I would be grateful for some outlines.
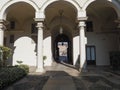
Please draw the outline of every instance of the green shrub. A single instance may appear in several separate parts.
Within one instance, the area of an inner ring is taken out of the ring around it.
[[[29,73],[29,66],[27,65],[21,64],[17,66],[21,68],[24,70],[25,70],[26,74]]]
[[[1,68],[0,71],[0,90],[6,86],[7,86],[12,83],[16,81],[17,80],[18,80],[27,74],[25,70],[17,66],[15,67],[11,67]]]
[[[4,46],[0,46],[0,48],[2,50],[3,53],[2,55],[4,56],[2,57],[3,60],[0,61],[1,65],[4,65],[5,66],[6,65],[6,60],[12,55],[12,50],[9,48]],[[1,56],[1,55],[0,56]],[[0,58],[1,58],[1,57]]]

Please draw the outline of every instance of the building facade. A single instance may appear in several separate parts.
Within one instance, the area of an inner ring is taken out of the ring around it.
[[[68,63],[74,65],[79,65],[80,69],[87,67],[87,65],[110,65],[109,52],[116,51],[120,49],[120,36],[119,32],[120,28],[120,0],[0,0],[0,45],[4,45],[9,47],[13,49],[13,54],[8,63],[8,64],[12,65],[16,65],[18,61],[23,61],[23,63],[32,66],[36,66],[38,71],[43,71],[45,66],[51,66],[54,61],[59,62],[63,62]],[[44,56],[47,58],[43,61]]]

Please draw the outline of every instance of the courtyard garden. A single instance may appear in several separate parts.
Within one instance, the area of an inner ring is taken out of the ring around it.
[[[8,58],[11,56],[12,52],[12,50],[10,48],[2,46],[0,46],[0,90],[9,85],[15,82],[23,77],[28,74],[29,70],[29,68],[27,65],[19,64],[21,65],[12,66],[8,66],[7,63]]]

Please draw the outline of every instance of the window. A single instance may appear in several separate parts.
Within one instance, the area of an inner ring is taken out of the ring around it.
[[[38,25],[36,23],[32,23],[31,26],[31,32],[32,34],[36,34],[38,30],[37,29],[36,25]]]
[[[87,64],[95,64],[96,60],[96,53],[95,46],[86,46],[86,56]]]
[[[10,21],[10,29],[15,29],[15,21]]]
[[[10,35],[10,43],[14,43],[14,35]]]
[[[93,22],[91,21],[87,21],[86,24],[86,31],[89,32],[93,32]]]

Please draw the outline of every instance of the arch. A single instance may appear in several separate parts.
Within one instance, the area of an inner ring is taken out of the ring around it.
[[[115,3],[117,2],[109,0],[108,0],[104,1],[107,2],[110,6],[114,8],[118,16],[119,14],[120,16],[119,11],[120,13],[119,9],[120,7],[118,7]],[[94,2],[96,2],[96,0],[88,0],[84,5],[82,9],[85,11],[90,4]],[[100,2],[102,2],[101,0]]]
[[[72,55],[72,39],[70,35],[71,34],[63,33],[61,34],[55,34],[57,35],[53,34],[56,36],[52,37],[52,45],[53,49],[52,47],[53,53],[53,58],[54,58],[56,62],[58,62],[62,61],[69,64],[73,64]],[[60,50],[59,46],[60,45],[61,49],[63,47],[64,47],[66,54],[64,55],[60,55],[59,49]],[[65,49],[65,46],[67,45],[67,49]],[[59,45],[57,44],[59,43]],[[66,45],[65,44],[66,42]],[[62,47],[61,46],[62,44]]]
[[[69,35],[69,38],[73,36],[72,31],[74,29],[67,24],[63,24],[62,26],[63,30],[63,33],[67,35],[68,37]],[[60,27],[57,23],[55,26],[53,26],[50,28],[51,32],[54,36],[58,35],[60,31],[59,32],[60,28]]]
[[[9,1],[3,5],[3,6],[0,13],[0,19],[4,19],[5,20],[6,19],[7,9],[12,5],[16,3],[22,2],[26,3],[30,5],[34,8],[36,12],[40,10],[39,9],[37,5],[32,1],[28,0],[11,0],[13,1]]]
[[[45,2],[41,8],[41,12],[44,12],[48,5],[49,5],[57,1],[61,1],[59,0],[49,0]],[[74,6],[77,10],[78,11],[82,10],[81,9],[78,3],[72,0],[62,0],[68,2]]]
[[[69,27],[70,30],[74,29],[74,24],[68,20],[68,19],[64,17],[63,20],[62,26],[63,25],[64,25],[68,27]],[[54,27],[55,27],[60,25],[59,20],[60,22],[60,18],[56,18],[51,22],[50,26],[52,30]]]

